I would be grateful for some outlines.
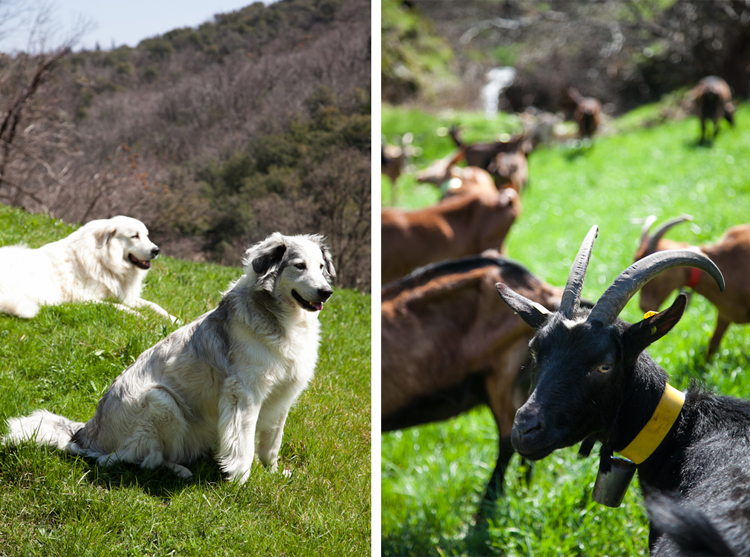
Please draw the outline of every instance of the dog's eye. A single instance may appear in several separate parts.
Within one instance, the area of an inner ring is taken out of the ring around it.
[[[306,264],[304,263],[299,263],[295,265],[296,268],[302,270],[306,269]]]
[[[139,233],[137,233],[135,234],[130,238],[136,239],[139,239]]]

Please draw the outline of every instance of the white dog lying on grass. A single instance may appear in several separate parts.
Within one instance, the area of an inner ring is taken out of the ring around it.
[[[254,459],[256,431],[258,435],[258,455],[261,462],[275,471],[286,418],[290,407],[311,380],[317,360],[319,337],[318,313],[332,293],[330,281],[335,275],[331,257],[320,236],[283,236],[277,232],[245,253],[245,274],[226,292],[217,308],[182,327],[145,352],[117,378],[99,402],[94,416],[85,425],[40,409],[27,417],[10,419],[6,444],[29,440],[97,459],[102,466],[119,461],[137,463],[145,468],[168,467],[184,478],[192,475],[185,466],[198,457],[215,449],[215,458],[231,480],[246,482]]]
[[[177,320],[158,305],[141,298],[142,282],[160,250],[149,238],[146,226],[139,220],[124,216],[117,216],[109,219],[91,221],[63,239],[34,249],[19,245],[0,248],[0,312],[24,318],[34,318],[42,305],[55,305],[68,302],[101,301],[107,298],[117,299],[125,305],[116,304],[121,309],[147,307],[172,320]]]

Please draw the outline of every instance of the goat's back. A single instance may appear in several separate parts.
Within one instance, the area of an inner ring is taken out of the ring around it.
[[[534,332],[501,301],[494,286],[495,282],[503,282],[545,305],[554,306],[555,291],[519,264],[500,257],[475,256],[428,266],[399,281],[386,285],[381,292],[382,378],[382,413],[385,423],[398,412],[426,397],[434,397],[423,422],[447,418],[482,402],[490,403],[484,376],[495,374],[498,388],[498,409],[506,408],[509,423],[515,410],[512,405],[512,386],[521,366],[528,356],[527,344]]]
[[[720,555],[725,556],[737,555],[729,546],[708,518],[699,508],[664,494],[659,494],[647,500],[647,506],[651,523],[651,530],[660,536],[654,548],[653,555],[662,557],[687,555],[696,556],[703,555],[707,557]]]
[[[500,249],[511,226],[520,212],[520,199],[515,191],[505,190],[501,192],[476,191],[459,196],[452,196],[432,206],[416,211],[405,211],[397,209],[381,209],[382,281],[386,283],[404,276],[416,268],[434,262],[476,254],[488,249]]]

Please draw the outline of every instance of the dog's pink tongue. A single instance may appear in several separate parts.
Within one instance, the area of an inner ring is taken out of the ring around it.
[[[312,303],[312,305],[317,311],[321,311],[323,308],[323,303],[321,302],[315,302],[317,303]]]

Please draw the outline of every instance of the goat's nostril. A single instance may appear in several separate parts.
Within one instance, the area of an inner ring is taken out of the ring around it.
[[[525,435],[537,430],[543,429],[543,421],[537,416],[523,417],[525,416],[516,416],[514,427],[520,434]]]

